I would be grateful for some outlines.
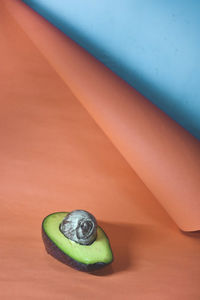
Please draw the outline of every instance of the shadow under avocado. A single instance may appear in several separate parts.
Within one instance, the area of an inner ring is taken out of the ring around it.
[[[90,273],[97,276],[103,276],[110,275],[113,273],[124,271],[130,268],[132,263],[131,260],[132,254],[132,250],[130,249],[131,245],[131,242],[134,237],[134,225],[129,224],[111,223],[103,222],[99,221],[98,224],[105,232],[109,239],[113,254],[114,259],[112,263],[109,265],[105,267],[100,270]]]
[[[164,239],[168,238],[171,231],[160,230],[157,226],[142,224],[113,223],[98,221],[98,225],[103,229],[109,239],[114,258],[113,262],[109,265],[104,267],[101,269],[89,273],[90,275],[101,276],[107,276],[121,272],[134,269],[135,270],[137,269],[141,258],[144,254],[144,249],[155,247],[155,245],[160,244]],[[66,265],[62,264],[58,264],[53,260],[49,258],[49,263],[54,270],[66,272]],[[200,237],[197,233],[196,235]]]

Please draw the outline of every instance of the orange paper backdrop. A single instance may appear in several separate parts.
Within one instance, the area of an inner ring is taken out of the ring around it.
[[[0,55],[1,59],[0,84],[1,125],[0,130],[1,137],[0,160],[1,169],[0,174],[1,183],[0,188],[1,205],[0,216],[0,234],[1,238],[0,257],[1,266],[0,277],[0,299],[9,299],[143,299],[197,300],[200,296],[199,286],[200,270],[200,246],[198,233],[191,235],[183,234],[122,156],[91,118],[60,77],[33,44],[29,37],[18,25],[1,2],[0,7]],[[69,268],[46,254],[41,238],[41,224],[43,217],[54,211],[72,210],[76,208],[83,208],[92,211],[109,236],[115,257],[114,263],[109,267],[94,275],[82,273]]]
[[[181,229],[187,231],[194,231],[200,229],[200,146],[200,142],[193,137],[133,89],[129,86],[71,40],[25,5],[15,0],[7,0],[9,10],[45,57],[58,73],[77,98],[88,111],[92,117],[102,129],[154,195]]]

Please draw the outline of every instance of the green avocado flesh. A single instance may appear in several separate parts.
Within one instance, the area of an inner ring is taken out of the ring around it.
[[[51,241],[64,253],[70,257],[78,262],[85,264],[94,264],[100,262],[107,264],[112,262],[113,258],[112,251],[110,247],[109,241],[103,230],[98,226],[97,229],[97,239],[90,245],[85,246],[72,241],[63,235],[59,228],[62,221],[68,213],[66,212],[57,212],[59,213],[54,213],[46,217],[43,222],[43,229]]]

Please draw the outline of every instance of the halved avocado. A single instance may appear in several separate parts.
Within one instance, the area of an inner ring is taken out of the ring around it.
[[[113,261],[113,256],[109,241],[107,237],[102,228],[97,227],[97,238],[92,244],[88,245],[81,245],[76,242],[72,241],[66,237],[64,235],[60,230],[60,225],[62,221],[66,216],[69,212],[57,212],[47,216],[43,221],[42,226],[42,236],[47,253],[51,255],[58,260],[67,265],[78,270],[88,272],[94,271],[103,267],[109,264]]]

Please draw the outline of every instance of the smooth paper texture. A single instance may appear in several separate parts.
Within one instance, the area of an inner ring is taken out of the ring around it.
[[[173,121],[135,90],[118,77],[70,39],[20,1],[10,0],[6,2],[10,11],[22,27],[62,78],[73,93],[88,111],[139,176],[180,228],[186,231],[200,230],[200,189],[199,185],[200,179],[200,142]]]
[[[154,103],[193,134],[200,139],[200,42],[199,36],[200,20],[200,2],[196,0],[122,0],[103,0],[99,1],[87,0],[66,1],[60,0],[22,0],[27,4],[78,43],[112,70]]]
[[[5,300],[18,299],[22,300],[33,299],[48,300],[73,299],[97,299],[188,300],[197,300],[200,296],[199,286],[200,270],[200,241],[197,234],[187,235],[181,232],[142,182],[80,104],[52,67],[34,45],[29,37],[7,12],[1,1],[0,3],[0,59],[1,63],[0,74],[0,108],[1,119],[0,134],[1,138],[0,157],[0,195],[1,199],[0,220],[0,298]],[[114,252],[115,260],[112,266],[95,275],[85,274],[71,269],[50,257],[45,251],[41,236],[41,224],[44,217],[50,213],[57,211],[71,210],[82,207],[93,213],[108,235]],[[20,8],[21,18],[24,17]]]

